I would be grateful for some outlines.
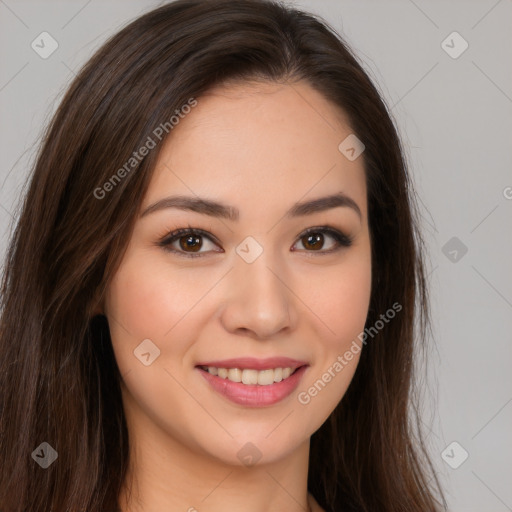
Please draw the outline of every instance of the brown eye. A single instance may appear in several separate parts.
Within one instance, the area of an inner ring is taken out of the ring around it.
[[[223,252],[213,240],[213,236],[199,229],[187,228],[181,228],[172,232],[157,243],[167,251],[185,257],[196,257],[203,256],[207,253],[212,252]]]
[[[174,231],[158,242],[158,245],[162,247],[167,251],[185,257],[197,257],[205,255],[212,252],[224,252],[217,243],[212,235],[199,229],[187,228],[182,228]],[[311,253],[326,254],[332,253],[345,247],[350,247],[352,243],[352,238],[334,228],[326,227],[320,227],[318,228],[311,228],[300,236],[296,243],[291,250],[296,251],[295,245],[299,242],[304,247],[299,250]],[[211,249],[208,248],[208,244],[211,244]]]
[[[308,234],[301,238],[303,244],[306,249],[317,250],[321,249],[323,247],[324,239],[323,234],[319,233],[314,233],[312,234]]]
[[[303,245],[303,249],[299,248],[300,249],[307,252],[317,252],[320,254],[332,253],[344,247],[350,247],[352,243],[352,238],[333,228],[325,227],[319,227],[317,228],[311,228],[301,235],[298,241]],[[328,244],[327,248],[324,246]]]
[[[191,250],[192,252],[196,252],[200,250],[202,246],[202,240],[200,235],[187,235],[178,239],[180,247],[185,251]]]

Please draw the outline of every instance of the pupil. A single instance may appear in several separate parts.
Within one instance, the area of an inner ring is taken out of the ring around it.
[[[305,246],[314,249],[319,249],[322,244],[321,243],[323,239],[323,235],[319,233],[315,234],[313,234],[307,235],[306,243]]]
[[[191,249],[195,252],[201,248],[201,241],[199,237],[194,235],[188,235],[190,236],[182,237],[180,239],[180,244],[181,248],[185,250],[187,249]],[[185,240],[184,242],[182,241]]]

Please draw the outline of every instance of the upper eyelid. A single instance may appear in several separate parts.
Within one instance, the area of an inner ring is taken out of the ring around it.
[[[197,234],[205,237],[209,239],[214,243],[218,244],[216,237],[207,231],[199,228],[193,228],[188,227],[184,228],[180,228],[173,230],[169,232],[161,238],[161,244],[173,238],[179,238],[188,234]]]

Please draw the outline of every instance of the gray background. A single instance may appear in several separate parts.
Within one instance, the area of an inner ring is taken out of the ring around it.
[[[302,0],[288,2],[324,16],[353,46],[392,110],[405,145],[421,205],[422,223],[429,250],[428,265],[434,324],[434,339],[425,379],[418,382],[425,391],[424,420],[428,444],[453,512],[493,512],[512,511],[511,463],[512,459],[512,338],[512,241],[511,232],[512,202],[512,0],[446,1],[407,0],[393,1]],[[1,178],[0,201],[0,246],[4,255],[20,194],[27,178],[41,131],[76,71],[103,41],[133,18],[162,3],[146,0],[117,2],[94,0],[58,2],[0,0],[0,120]],[[60,46],[48,59],[42,59],[30,46],[43,30],[49,32]],[[453,35],[442,43],[455,30],[470,46],[455,59],[444,50],[459,53],[464,42]]]

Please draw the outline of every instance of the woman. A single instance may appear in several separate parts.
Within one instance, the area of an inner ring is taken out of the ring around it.
[[[427,291],[410,181],[395,128],[374,86],[340,36],[314,16],[265,0],[178,0],[142,16],[115,35],[89,61],[69,88],[46,133],[8,253],[3,281],[1,331],[1,443],[0,508],[4,511],[220,511],[441,511],[442,495],[418,432],[410,427],[413,339],[422,340],[428,324]],[[417,313],[419,330],[412,328]]]

